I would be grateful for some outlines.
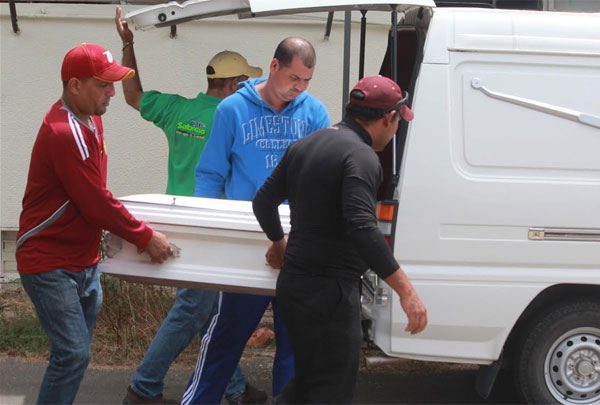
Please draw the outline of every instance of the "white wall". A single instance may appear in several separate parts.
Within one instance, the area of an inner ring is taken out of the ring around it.
[[[20,34],[13,34],[7,3],[2,3],[0,10],[1,33],[0,164],[0,229],[17,229],[32,146],[44,114],[61,95],[60,68],[62,59],[67,51],[82,42],[97,43],[107,47],[120,61],[121,43],[114,26],[114,5],[17,4],[18,23],[21,30]],[[333,123],[341,118],[342,84],[343,13],[336,13],[330,40],[324,40],[326,15],[238,20],[232,17],[195,21],[178,26],[178,39],[170,39],[168,28],[135,33],[135,46],[142,83],[145,90],[153,89],[193,97],[200,91],[206,91],[205,66],[214,54],[224,49],[236,50],[246,56],[250,64],[261,66],[266,73],[276,45],[286,36],[301,36],[311,41],[316,48],[318,59],[314,76],[308,91],[326,103]],[[108,111],[103,117],[109,160],[108,188],[117,196],[141,193],[163,193],[166,187],[167,143],[161,131],[142,119],[136,111],[125,104],[120,83]],[[387,13],[372,12],[366,16],[378,22],[370,25],[367,31],[366,75],[377,74],[385,51],[389,17]],[[351,86],[356,82],[358,72],[359,23],[354,23],[352,37]],[[361,13],[353,12],[353,19],[358,21]],[[133,11],[134,7],[125,6],[124,11]]]

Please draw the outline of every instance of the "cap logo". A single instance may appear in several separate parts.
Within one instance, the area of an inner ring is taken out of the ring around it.
[[[107,50],[102,54],[106,56],[108,63],[112,64],[114,60],[114,59],[110,51]]]

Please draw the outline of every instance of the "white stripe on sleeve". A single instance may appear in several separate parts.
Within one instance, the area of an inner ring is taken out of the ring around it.
[[[78,121],[73,118],[73,121],[77,130],[78,135],[85,153],[86,158],[89,158],[89,153],[85,140],[81,131],[81,127]]]
[[[71,128],[73,136],[82,158],[82,160],[86,160],[89,155],[87,148],[83,139],[80,135],[80,131],[78,123],[74,119],[70,112],[68,115],[69,124]],[[83,147],[81,146],[83,141]]]

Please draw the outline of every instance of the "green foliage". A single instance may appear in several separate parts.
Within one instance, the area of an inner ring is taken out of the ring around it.
[[[0,291],[0,352],[19,354],[45,354],[49,349],[49,340],[38,321],[29,298],[22,288],[13,287]]]
[[[173,303],[175,296],[175,288],[132,283],[102,274],[101,281],[103,292],[103,306],[97,321],[92,343],[92,362],[103,365],[136,366],[142,358],[161,324]],[[38,320],[32,303],[18,280],[0,285],[0,353],[29,356],[45,356],[49,350],[49,341]],[[193,365],[198,352],[199,342],[197,338],[178,360],[184,363]]]

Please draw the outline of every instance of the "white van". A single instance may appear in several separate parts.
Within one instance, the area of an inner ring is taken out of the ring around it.
[[[424,360],[473,363],[483,365],[477,388],[483,396],[488,394],[500,364],[509,365],[524,403],[600,404],[600,14],[586,14],[464,8],[435,8],[432,0],[393,2],[399,12],[397,81],[410,92],[415,120],[399,129],[395,145],[380,155],[387,179],[379,197],[394,211],[386,210],[380,228],[388,236],[396,256],[428,308],[429,324],[424,332],[413,337],[403,332],[406,319],[392,290],[374,275],[367,272],[363,284],[364,331],[387,355]],[[103,272],[150,282],[273,294],[277,273],[264,264],[264,252],[269,243],[254,219],[249,202],[152,195],[125,197],[123,201],[133,213],[167,235],[180,249],[177,257],[162,266],[152,266],[130,246],[112,248]],[[134,23],[144,28],[156,24],[167,25],[185,9],[177,3],[132,12]],[[327,8],[327,1],[295,1],[298,12],[389,8],[369,2]],[[254,1],[221,2],[233,6],[229,12],[255,16],[275,14],[278,2],[258,1],[263,9],[252,9]],[[197,18],[203,14],[197,10],[184,18]],[[389,62],[383,62],[382,73],[390,72]],[[287,207],[281,207],[282,216],[287,215]]]

